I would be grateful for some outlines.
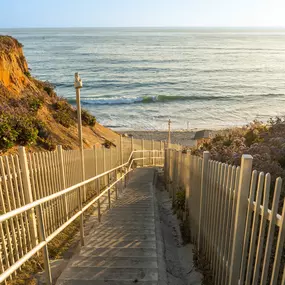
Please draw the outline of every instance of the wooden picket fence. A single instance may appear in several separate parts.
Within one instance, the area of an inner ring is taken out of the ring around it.
[[[130,164],[132,168],[136,162],[137,166],[151,165],[163,165],[165,142],[160,142],[121,137],[119,142],[109,148],[99,145],[84,150],[84,166],[82,167],[80,150],[63,150],[62,146],[58,146],[56,151],[27,153],[24,147],[20,147],[17,155],[0,156],[0,216],[3,220],[0,224],[0,280],[12,279],[17,273],[17,268],[42,248],[45,262],[45,268],[49,268],[48,262],[47,243],[73,221],[80,216],[80,229],[83,229],[83,212],[92,205],[92,201],[96,201],[98,210],[98,216],[100,220],[100,197],[107,192],[110,206],[110,191],[126,180],[130,170],[125,167]],[[171,147],[181,149],[181,145],[171,145]],[[81,169],[85,169],[83,178]],[[67,194],[59,194],[64,190]]]
[[[255,285],[261,284],[280,285],[285,285],[285,251],[284,247],[285,231],[285,203],[280,198],[282,179],[278,178],[275,182],[274,192],[271,188],[271,176],[262,172],[252,171],[252,164],[253,158],[249,155],[243,155],[241,165],[237,167],[211,160],[209,152],[204,152],[203,158],[192,155],[188,152],[184,153],[168,148],[165,152],[165,177],[170,196],[175,201],[178,191],[185,191],[186,221],[189,221],[191,240],[197,245],[198,256],[209,264],[213,277],[213,284],[234,285],[250,284]],[[274,193],[270,201],[270,191]]]

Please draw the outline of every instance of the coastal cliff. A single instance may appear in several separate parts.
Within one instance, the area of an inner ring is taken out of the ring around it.
[[[12,153],[16,151],[18,145],[25,145],[31,150],[47,149],[50,150],[54,149],[56,145],[61,144],[66,149],[74,149],[78,147],[77,137],[76,114],[76,110],[62,98],[58,97],[51,83],[40,81],[32,77],[22,50],[23,45],[15,39],[9,36],[0,36],[0,98],[1,102],[0,107],[0,153]],[[111,130],[97,123],[96,118],[83,109],[82,115],[84,139],[84,147],[88,148],[96,144],[115,145],[120,136]]]

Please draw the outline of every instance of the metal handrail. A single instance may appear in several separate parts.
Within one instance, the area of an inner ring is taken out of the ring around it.
[[[21,207],[13,210],[0,216],[0,223],[4,222],[4,221],[22,213],[36,207],[37,206],[44,203],[59,197],[72,191],[83,186],[92,182],[114,171],[124,167],[124,166],[128,165],[133,155],[133,153],[144,152],[156,152],[151,150],[149,151],[132,151],[129,158],[127,162],[114,168],[84,181],[69,187],[56,193],[50,195],[32,202]],[[149,159],[149,157],[145,157],[147,158],[139,158],[133,160],[136,160]],[[161,157],[150,157],[153,158],[163,158]]]
[[[138,150],[136,151],[132,151],[129,157],[128,161],[112,169],[81,182],[58,192],[32,202],[28,204],[4,214],[0,216],[0,224],[12,218],[30,210],[36,209],[37,213],[37,217],[40,223],[39,228],[40,235],[42,240],[34,247],[28,252],[19,259],[7,269],[0,275],[0,283],[4,281],[27,261],[39,251],[42,249],[46,250],[46,255],[44,252],[44,259],[47,285],[52,283],[49,262],[49,258],[47,252],[47,244],[64,229],[80,216],[92,205],[102,197],[108,191],[129,174],[133,169],[131,168],[134,161],[148,159],[162,159],[164,156],[154,157],[133,158],[133,153],[150,152],[163,152],[163,150]],[[90,201],[85,205],[80,208],[75,214],[48,236],[45,236],[45,232],[43,223],[42,204],[53,200],[57,198],[65,195],[73,190],[77,190],[86,185],[106,175],[119,169],[123,168],[128,165],[125,173],[115,181],[111,184],[98,195]]]

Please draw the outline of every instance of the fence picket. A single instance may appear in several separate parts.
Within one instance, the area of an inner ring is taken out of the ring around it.
[[[270,285],[276,285],[281,261],[282,253],[284,247],[285,235],[285,198],[283,201],[283,208],[281,216],[281,225],[279,229],[279,232],[277,241],[276,250],[273,267],[272,271],[272,275]],[[284,283],[281,284],[284,284],[285,282]]]
[[[262,273],[261,278],[261,285],[265,285],[267,282],[269,265],[271,254],[272,246],[274,235],[275,228],[279,203],[279,201],[281,190],[282,184],[282,180],[281,178],[277,178],[275,185],[273,201],[271,213],[271,218],[269,227],[265,251],[264,255],[265,257],[263,263]]]
[[[253,270],[252,270],[255,252],[256,244],[257,226],[258,228],[259,212],[257,211],[254,212],[251,233],[251,238],[249,248],[249,253],[247,263],[247,270],[246,275],[245,284],[250,284],[251,277],[252,277]],[[256,205],[257,209],[259,209],[261,201],[262,193],[264,186],[264,174],[262,171],[259,175],[257,190],[256,199]],[[249,203],[249,207],[251,205],[253,201]]]
[[[4,162],[5,160],[6,171],[8,184],[7,182],[7,188],[11,195],[7,195],[7,198],[11,197],[11,201],[7,200],[11,203],[7,204],[9,205],[8,211],[11,211],[12,209],[16,209],[16,203],[15,198],[13,181],[10,168],[9,157],[11,161],[12,156],[6,156]],[[22,243],[20,226],[18,217],[17,217],[13,220],[15,220],[16,227],[14,227],[14,230],[12,229],[13,234],[15,234],[15,240],[14,249],[17,260],[19,259],[19,257],[23,255],[22,247],[23,247]],[[14,222],[13,225],[14,226]]]
[[[264,191],[263,202],[263,206],[260,221],[261,219],[259,231],[259,236],[258,240],[256,257],[253,275],[252,284],[258,284],[258,281],[260,273],[260,266],[263,250],[264,237],[267,219],[266,216],[267,214],[269,197],[270,187],[271,177],[269,173],[267,173],[265,179]]]
[[[224,185],[225,185],[223,193],[223,202],[222,200],[223,207],[222,212],[222,216],[221,221],[222,219],[221,228],[221,239],[220,262],[220,266],[218,274],[218,283],[222,285],[222,280],[225,273],[226,267],[225,268],[227,259],[226,261],[225,255],[226,243],[225,244],[226,236],[226,227],[228,216],[226,216],[227,213],[229,189],[230,187],[232,171],[232,167],[230,164],[228,167],[227,173],[227,177],[226,181]]]
[[[252,173],[251,186],[250,185],[249,200],[247,210],[247,215],[245,229],[244,239],[243,244],[243,248],[241,264],[240,275],[240,282],[244,283],[244,280],[246,272],[246,266],[248,258],[248,248],[250,236],[251,230],[250,232],[251,227],[252,217],[253,212],[251,209],[254,199],[257,180],[257,172],[255,169]]]

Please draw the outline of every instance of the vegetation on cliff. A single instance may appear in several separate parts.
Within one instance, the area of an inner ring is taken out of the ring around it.
[[[223,162],[235,165],[240,165],[242,154],[249,154],[253,156],[253,168],[258,171],[269,172],[272,177],[272,189],[276,178],[280,176],[285,180],[285,118],[276,118],[274,119],[270,119],[266,124],[256,120],[244,127],[231,129],[226,132],[217,134],[210,142],[204,144],[197,149],[193,149],[193,153],[200,155],[206,150],[210,151],[212,159]],[[285,198],[285,193],[284,182],[281,196]]]
[[[76,109],[71,106],[66,100],[57,96],[53,87],[50,83],[37,80],[31,76],[30,71],[22,50],[22,45],[15,39],[9,36],[0,36],[0,98],[1,102],[0,107],[0,152],[3,153],[9,150],[13,152],[14,147],[20,145],[28,146],[34,149],[42,148],[50,150],[54,149],[56,144],[62,144],[64,148],[71,149],[77,147],[77,130],[76,126],[77,116]],[[115,142],[118,135],[111,131],[96,123],[96,118],[83,109],[82,116],[85,147],[93,145],[97,143],[104,144],[105,140]]]

